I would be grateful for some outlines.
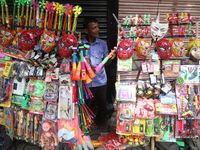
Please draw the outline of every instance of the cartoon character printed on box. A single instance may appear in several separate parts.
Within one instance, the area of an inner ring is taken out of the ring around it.
[[[54,127],[52,122],[50,121],[46,121],[42,123],[42,127],[41,140],[41,147],[45,150],[56,150],[55,146],[59,145],[58,144],[58,140],[56,135],[53,130]]]
[[[73,120],[72,121],[68,120],[63,120],[59,119],[59,126],[61,127],[58,131],[58,138],[61,143],[63,140],[67,142],[68,143],[76,143],[79,141],[77,140],[79,139],[75,138],[78,134],[78,130],[75,126],[75,124]]]

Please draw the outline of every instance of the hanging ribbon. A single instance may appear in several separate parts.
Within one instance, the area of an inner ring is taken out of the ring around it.
[[[82,13],[82,7],[78,5],[76,6],[74,6],[73,10],[74,14],[74,18],[72,31],[75,31],[77,26],[77,20],[78,16]]]

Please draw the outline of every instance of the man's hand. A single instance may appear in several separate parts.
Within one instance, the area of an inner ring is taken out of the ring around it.
[[[115,46],[113,51],[112,49],[108,56],[108,58],[113,59],[116,57],[116,50],[117,48]]]

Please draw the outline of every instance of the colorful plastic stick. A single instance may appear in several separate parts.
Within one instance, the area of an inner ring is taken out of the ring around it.
[[[54,2],[53,5],[55,9],[56,13],[54,19],[54,24],[53,28],[56,29],[57,27],[57,23],[59,10],[59,5],[61,5],[57,2]]]
[[[23,0],[21,0],[21,16],[20,14],[21,22],[20,23],[23,27],[24,23],[23,25],[24,17],[24,7],[25,1]]]
[[[115,51],[111,51],[107,57],[105,58],[104,59],[96,68],[95,66],[95,70],[98,72],[100,72],[101,69],[106,63],[113,54]]]
[[[30,4],[31,0],[27,0],[26,3],[26,13],[25,17],[26,15],[25,22],[25,26],[28,26],[28,20],[29,16],[28,18]]]
[[[85,66],[88,73],[88,76],[91,78],[95,77],[96,75],[92,69],[90,65],[86,60],[84,57]]]
[[[16,8],[17,1],[15,0],[14,3],[13,12],[12,21],[13,19],[12,25],[16,24],[15,23],[15,22],[14,19],[15,21]],[[14,25],[13,28],[14,30]]]
[[[44,11],[45,5],[44,7],[45,1],[46,0],[41,0],[39,1],[40,15],[40,19],[41,23],[40,21],[39,27],[42,27],[44,19],[43,21],[43,18]]]
[[[79,47],[80,51],[79,53],[81,62],[81,80],[86,80],[86,70],[84,60],[83,52],[84,46],[80,46],[82,47]]]
[[[4,2],[6,13],[6,20],[5,20],[8,25],[9,23],[9,15],[8,6],[6,2],[6,0],[1,0],[2,2],[3,4]]]
[[[68,7],[71,8],[68,12],[68,29],[67,27],[68,31],[71,31],[72,21],[73,7],[71,4],[72,7]]]
[[[58,8],[59,10],[58,9],[59,13],[58,25],[58,29],[61,29],[62,27],[63,15],[64,11],[64,7],[61,3]],[[59,37],[61,32],[59,31],[58,31],[57,34]]]
[[[63,30],[66,30],[67,24],[67,19],[70,12],[73,7],[72,5],[66,4],[64,8],[65,15],[63,27]]]
[[[82,6],[81,8],[78,4],[76,7],[75,5],[73,9],[74,15],[74,19],[73,24],[72,31],[75,31],[77,26],[77,20],[78,16],[82,13]]]
[[[47,15],[46,13],[45,16],[45,20],[47,20],[47,16],[48,14],[48,21],[47,21],[48,23],[47,28],[52,28],[53,19],[54,15],[55,8],[53,4],[54,3],[47,3],[45,7],[47,8]]]
[[[33,8],[33,26],[36,26],[36,12],[37,8],[39,5],[38,6],[38,1],[34,0],[32,0],[32,3],[30,4]]]
[[[2,24],[5,24],[5,20],[4,11],[4,3],[5,2],[1,1],[1,5],[2,15],[1,20],[2,18]]]

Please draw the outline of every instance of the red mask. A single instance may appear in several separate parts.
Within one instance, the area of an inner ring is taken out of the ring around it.
[[[58,52],[61,58],[62,57],[70,57],[72,55],[73,51],[72,52],[72,47],[77,47],[77,38],[72,34],[64,34],[62,38],[58,41]]]
[[[123,60],[130,59],[128,58],[132,57],[134,50],[135,47],[134,46],[132,42],[127,39],[122,40],[120,43],[119,43],[116,51],[119,58],[119,59]]]
[[[136,41],[136,50],[138,57],[142,59],[146,59],[148,51],[149,51],[151,44],[152,43],[144,39],[140,38]]]
[[[170,44],[168,40],[161,38],[163,39],[158,40],[156,44],[156,48],[157,52],[161,59],[168,60],[171,56],[172,54],[170,48]]]
[[[14,37],[14,33],[11,29],[7,29],[4,27],[3,26],[0,30],[0,45],[3,45],[1,46],[6,47],[13,41]]]
[[[56,37],[55,32],[51,31],[48,31],[46,28],[43,32],[43,34],[41,36],[39,43],[40,49],[44,51],[46,53],[47,53],[54,49],[54,48],[56,44],[56,40],[57,36]]]
[[[18,37],[18,45],[21,49],[25,51],[29,51],[32,50],[37,43],[37,38],[39,38],[42,32],[42,30],[40,29],[33,29],[31,30],[27,30],[21,33]]]

